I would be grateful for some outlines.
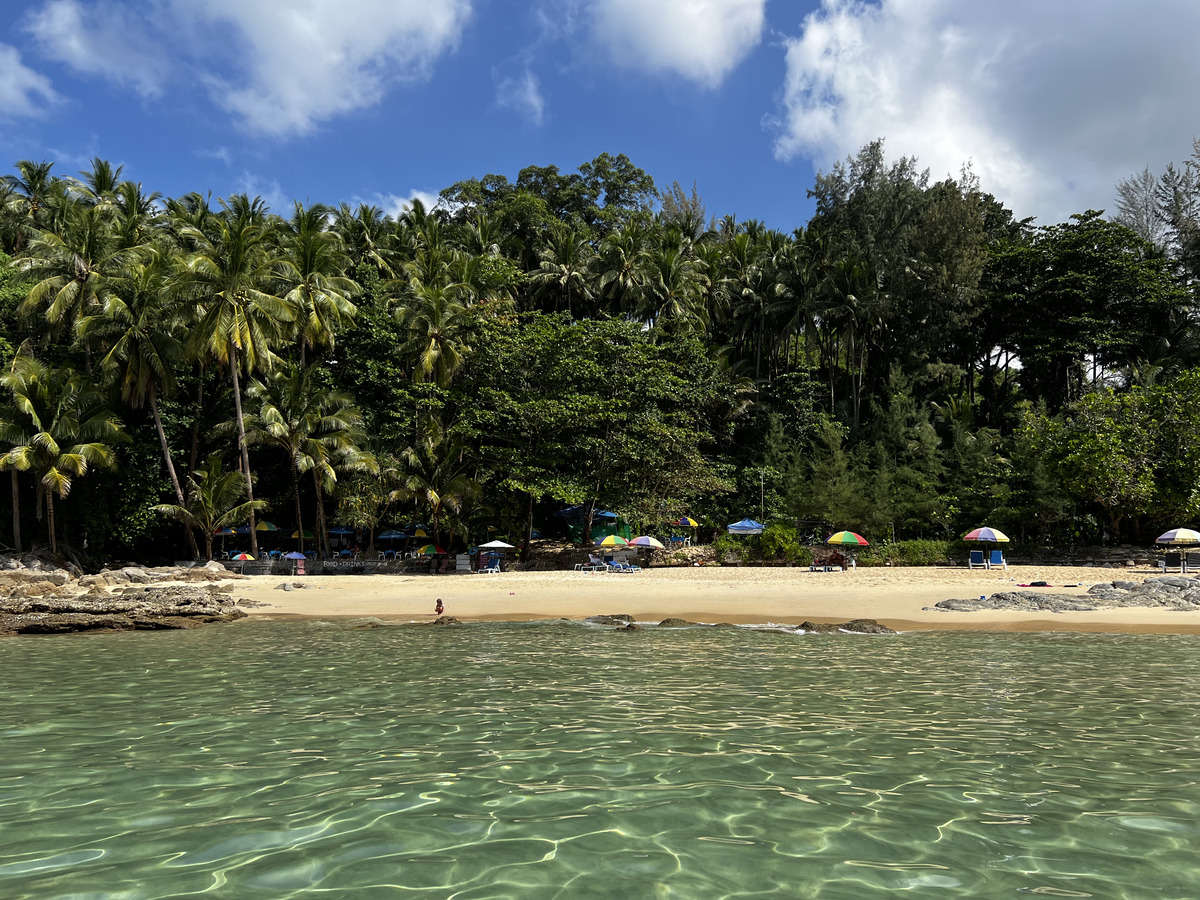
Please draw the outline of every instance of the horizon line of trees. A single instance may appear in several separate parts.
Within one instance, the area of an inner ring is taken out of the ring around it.
[[[77,177],[60,177],[49,163],[19,162],[0,184],[0,467],[10,471],[11,545],[20,550],[31,531],[93,557],[212,553],[214,529],[248,522],[255,555],[264,512],[297,541],[326,550],[334,521],[373,533],[385,523],[423,522],[438,544],[501,532],[524,541],[562,505],[598,504],[653,532],[685,514],[721,525],[763,505],[772,518],[850,528],[881,537],[950,537],[986,521],[1031,541],[1145,540],[1149,530],[1200,515],[1200,479],[1192,460],[1200,431],[1200,342],[1196,316],[1200,258],[1200,143],[1183,165],[1120,183],[1115,217],[1091,209],[1052,226],[1017,220],[970,172],[934,183],[911,157],[889,162],[878,140],[814,180],[815,215],[788,234],[752,221],[710,217],[696,188],[662,190],[624,155],[602,154],[569,174],[547,165],[455,183],[432,210],[417,202],[395,219],[373,206],[298,204],[280,216],[249,195],[160,197],[100,158]]]

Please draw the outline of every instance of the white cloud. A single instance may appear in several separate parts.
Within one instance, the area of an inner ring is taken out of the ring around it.
[[[244,193],[251,198],[260,197],[264,201],[271,212],[286,218],[290,216],[292,211],[293,200],[286,194],[278,180],[271,178],[257,175],[248,171],[243,171],[236,181],[234,193]]]
[[[500,107],[513,110],[536,125],[541,125],[543,121],[545,102],[541,93],[539,79],[530,69],[526,68],[519,74],[506,76],[498,80],[496,88],[496,99]]]
[[[28,17],[26,25],[42,54],[87,75],[97,75],[118,83],[132,85],[142,96],[153,97],[161,95],[169,66],[157,43],[143,25],[146,16],[132,13],[113,3],[100,3],[86,11],[77,0],[49,0],[41,10]]]
[[[1200,23],[1200,5],[1182,0],[1133,5],[1121,0],[1009,0],[1005,3],[963,3],[956,0],[882,0],[877,4],[840,0],[823,0],[823,8],[805,18],[798,36],[787,41],[787,71],[775,150],[781,160],[804,156],[823,168],[877,137],[886,138],[890,156],[915,155],[935,179],[957,173],[968,159],[985,188],[1021,216],[1035,215],[1047,225],[1085,209],[1110,207],[1116,181],[1149,164],[1153,169],[1189,153],[1194,130],[1194,85],[1200,81],[1200,66],[1192,44]]]
[[[593,0],[592,17],[595,37],[616,63],[628,68],[655,73],[673,73],[709,88],[715,88],[760,43],[764,25],[766,0]]]
[[[0,118],[10,118],[41,115],[45,107],[60,101],[53,88],[49,79],[24,65],[19,52],[10,45],[0,43]]]
[[[200,5],[189,0],[173,0],[175,11],[197,27],[222,32],[227,45],[231,36],[237,51],[228,61],[236,75],[226,69],[208,79],[220,103],[239,116],[250,131],[279,136],[307,133],[323,120],[376,104],[393,83],[425,79],[435,59],[454,48],[471,11],[469,0],[260,0],[208,0]]]
[[[400,195],[393,193],[377,193],[366,199],[356,197],[352,202],[351,206],[356,206],[360,203],[377,206],[394,219],[412,207],[414,200],[419,200],[427,210],[432,210],[440,201],[439,194],[413,189],[406,195]]]

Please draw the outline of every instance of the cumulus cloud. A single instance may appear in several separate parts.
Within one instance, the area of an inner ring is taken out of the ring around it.
[[[760,42],[764,26],[766,0],[594,0],[591,12],[595,38],[616,63],[628,68],[655,73],[673,73],[709,88],[715,88]]]
[[[890,155],[916,155],[936,179],[956,173],[969,160],[984,186],[1020,216],[1035,215],[1044,222],[1062,221],[1073,212],[1109,206],[1116,181],[1150,164],[1153,168],[1188,155],[1194,128],[1192,96],[1200,71],[1191,43],[1200,23],[1200,6],[1181,0],[1136,6],[1119,0],[1011,0],[1002,4],[957,2],[953,0],[884,0],[870,4],[848,0],[824,0],[821,8],[804,19],[798,35],[786,41],[787,72],[774,146],[778,159],[807,158],[822,168],[877,137],[886,137]]]
[[[40,115],[46,106],[58,102],[59,98],[48,78],[22,64],[20,53],[10,45],[0,43],[0,118],[11,118]]]
[[[41,10],[28,17],[25,27],[32,35],[40,53],[85,74],[100,76],[115,82],[132,85],[144,97],[160,96],[169,67],[158,43],[143,24],[145,17],[136,15],[113,3],[101,3],[87,10],[76,0],[49,0]]]
[[[174,11],[200,29],[207,29],[210,42],[224,33],[236,47],[225,71],[211,75],[210,82],[219,102],[240,117],[250,131],[279,136],[307,133],[323,120],[376,104],[393,83],[425,79],[434,61],[455,46],[471,10],[469,0],[309,0],[209,0],[201,5],[187,0],[174,0]]]
[[[526,68],[518,75],[507,75],[499,78],[496,87],[497,104],[501,107],[513,110],[534,124],[541,125],[543,121],[545,102],[541,92],[538,78],[530,69]]]
[[[393,193],[376,193],[368,199],[355,198],[352,205],[356,206],[361,203],[377,206],[394,219],[398,217],[408,210],[412,208],[414,200],[419,200],[427,211],[434,209],[440,201],[439,194],[431,192],[413,189],[406,195],[400,195]]]

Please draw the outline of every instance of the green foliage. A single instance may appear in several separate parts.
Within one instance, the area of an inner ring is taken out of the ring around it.
[[[758,538],[759,549],[763,558],[770,560],[781,560],[800,565],[811,565],[813,557],[808,548],[800,545],[797,531],[794,526],[777,523],[768,523]]]
[[[931,566],[966,555],[962,551],[962,541],[926,539],[914,539],[902,541],[877,543],[856,552],[855,557],[857,564],[861,566]]]

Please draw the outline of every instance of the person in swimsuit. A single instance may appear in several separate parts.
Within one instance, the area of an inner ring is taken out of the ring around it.
[[[439,598],[437,598],[435,606],[435,614],[440,615],[444,612],[444,608],[443,601]]]

